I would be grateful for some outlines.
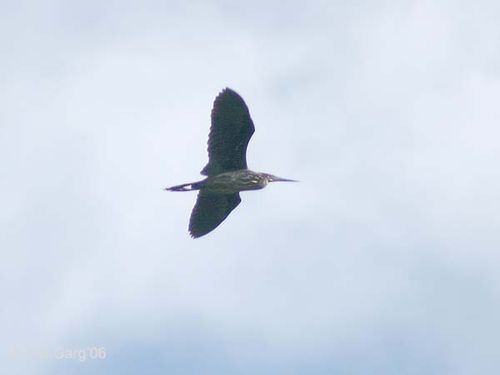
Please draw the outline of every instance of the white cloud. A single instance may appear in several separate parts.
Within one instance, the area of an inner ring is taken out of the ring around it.
[[[450,372],[464,375],[480,365],[483,372],[493,372],[500,366],[492,349],[498,336],[498,200],[498,93],[498,6],[484,2],[474,4],[420,2],[338,5],[320,1],[306,7],[294,2],[284,9],[279,2],[243,8],[224,2],[193,2],[181,5],[172,2],[51,4],[46,6],[12,7],[3,15],[1,43],[5,45],[1,118],[0,157],[6,162],[1,175],[2,296],[9,308],[2,311],[3,346],[50,350],[58,347],[105,344],[111,356],[106,363],[93,363],[94,372],[132,372],[136,363],[151,363],[147,351],[154,349],[159,368],[193,373],[192,358],[207,364],[207,372],[231,373],[248,367],[259,373],[314,367],[315,371],[365,373],[368,368],[384,373],[408,373],[425,363],[425,373]],[[276,184],[263,191],[243,194],[243,202],[221,227],[203,239],[191,240],[185,230],[195,194],[167,194],[162,187],[196,179],[206,160],[205,146],[212,100],[225,85],[236,89],[246,98],[257,129],[248,152],[251,168],[301,180],[301,184]],[[7,361],[7,369],[35,373],[84,369],[75,363],[46,361]]]

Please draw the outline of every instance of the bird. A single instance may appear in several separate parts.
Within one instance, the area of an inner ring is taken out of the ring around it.
[[[241,96],[230,88],[225,88],[219,93],[214,102],[211,114],[211,123],[208,141],[208,151],[209,161],[200,173],[207,177],[203,180],[169,187],[164,189],[173,192],[199,191],[196,202],[191,214],[188,229],[191,237],[198,238],[209,233],[219,226],[241,202],[240,191],[246,191],[263,189],[268,183],[279,181],[298,182],[295,180],[287,179],[275,176],[271,174],[251,171],[247,166],[246,154],[248,144],[255,130],[248,108]]]

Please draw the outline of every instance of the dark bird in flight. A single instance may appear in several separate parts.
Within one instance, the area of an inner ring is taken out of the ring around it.
[[[200,237],[210,232],[222,223],[241,201],[239,191],[263,189],[269,182],[282,181],[296,181],[278,177],[270,174],[254,172],[247,168],[246,152],[249,141],[255,129],[247,107],[243,99],[233,90],[226,88],[216,97],[211,114],[211,125],[208,143],[209,162],[200,173],[207,178],[200,181],[173,186],[164,190],[179,192],[186,191],[199,190],[197,200],[190,217],[189,228],[190,235],[194,238]]]

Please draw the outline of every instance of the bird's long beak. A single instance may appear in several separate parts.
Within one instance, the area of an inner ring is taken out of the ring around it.
[[[272,182],[299,182],[298,180],[288,179],[283,178],[275,176],[272,177]]]

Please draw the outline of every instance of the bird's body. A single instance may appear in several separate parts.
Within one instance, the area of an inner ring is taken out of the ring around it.
[[[277,177],[266,173],[253,172],[247,168],[246,157],[246,152],[249,140],[254,132],[254,126],[247,107],[242,98],[233,90],[226,88],[216,98],[211,116],[212,122],[210,130],[208,145],[209,161],[201,172],[206,178],[200,181],[173,186],[165,189],[169,191],[184,191],[199,190],[198,198],[192,213],[189,225],[189,231],[192,237],[196,238],[205,235],[217,227],[241,201],[239,192],[243,191],[263,189],[269,182],[278,181],[295,181]]]
[[[208,177],[205,182],[205,190],[214,193],[229,194],[243,191],[263,189],[269,182],[267,175],[266,175],[246,169],[223,173],[213,176]]]
[[[221,173],[213,176],[210,176],[200,181],[174,186],[166,189],[170,191],[180,191],[203,190],[210,193],[227,194],[237,193],[241,191],[264,189],[270,181],[277,181],[274,176],[268,174],[255,172],[247,169]],[[290,180],[280,179],[280,181],[292,181]]]

